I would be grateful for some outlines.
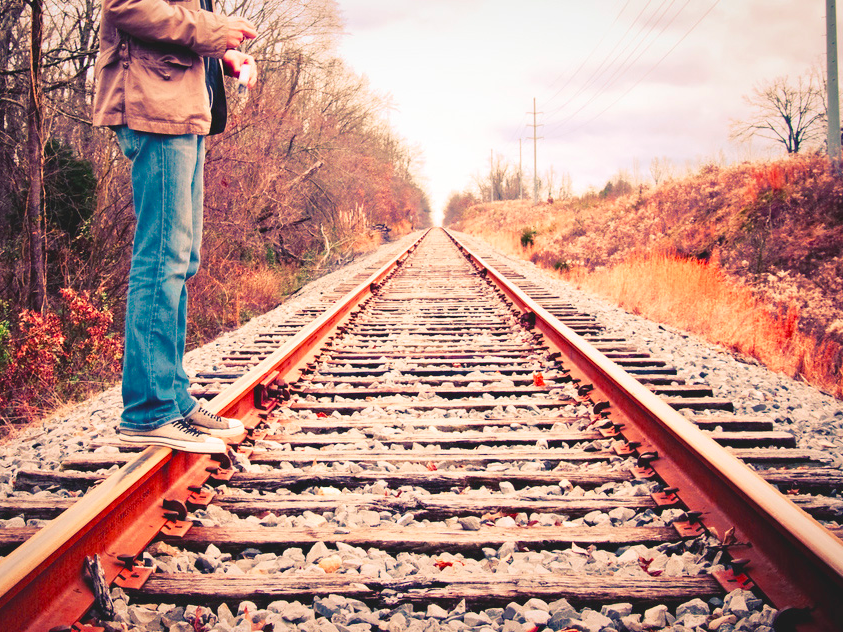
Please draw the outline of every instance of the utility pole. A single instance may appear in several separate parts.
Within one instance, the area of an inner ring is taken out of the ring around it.
[[[537,140],[541,139],[537,135],[537,127],[539,126],[536,121],[537,114],[536,109],[536,100],[534,96],[533,101],[533,108],[532,112],[533,118],[533,133],[534,155],[534,168],[533,191],[533,205],[538,204],[538,186],[537,163]]]
[[[827,53],[827,82],[828,104],[828,152],[830,160],[835,164],[839,163],[841,154],[841,135],[839,101],[837,46],[836,0],[826,0]]]

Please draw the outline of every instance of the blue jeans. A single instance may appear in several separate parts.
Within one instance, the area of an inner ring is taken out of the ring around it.
[[[188,392],[189,380],[182,365],[186,333],[188,296],[185,282],[199,270],[202,232],[203,199],[204,137],[195,135],[165,135],[134,131],[124,126],[115,129],[121,150],[132,161],[132,183],[136,224],[127,299],[122,390],[124,407],[120,427],[132,430],[151,430],[188,415],[196,408],[197,402]]]

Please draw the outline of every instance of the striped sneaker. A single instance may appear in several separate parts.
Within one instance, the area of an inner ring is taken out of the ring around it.
[[[209,454],[226,452],[227,448],[226,444],[220,439],[199,431],[183,419],[179,419],[152,430],[143,431],[118,428],[117,437],[123,441],[135,444],[164,446],[174,449],[188,452]]]
[[[226,438],[238,436],[246,432],[243,423],[237,419],[222,417],[212,413],[200,406],[185,419],[199,431],[215,437],[219,437]]]

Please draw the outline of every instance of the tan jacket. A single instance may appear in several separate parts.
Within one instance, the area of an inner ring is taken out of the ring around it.
[[[211,118],[202,56],[221,58],[226,50],[228,30],[227,18],[200,9],[199,0],[102,0],[103,8],[100,29],[100,50],[95,66],[94,126],[128,125],[133,130],[174,135],[183,134],[208,134]]]

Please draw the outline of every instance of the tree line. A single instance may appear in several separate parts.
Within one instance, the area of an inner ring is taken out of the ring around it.
[[[734,141],[745,142],[758,138],[779,146],[789,155],[807,151],[827,152],[828,99],[826,82],[821,71],[815,68],[794,79],[784,75],[757,84],[743,100],[749,107],[744,118],[731,120],[729,138]],[[444,224],[448,225],[458,223],[466,209],[480,202],[515,200],[527,200],[532,198],[533,178],[523,173],[521,166],[493,153],[488,172],[474,175],[472,188],[451,194],[444,212]],[[574,197],[570,173],[555,173],[552,164],[544,173],[536,178],[540,201],[567,200]],[[583,201],[620,197],[643,185],[641,179],[621,172],[607,182],[603,189],[588,191],[582,197]],[[674,169],[668,157],[655,157],[651,160],[649,169],[655,187],[672,177]]]
[[[414,176],[414,153],[385,124],[388,102],[336,57],[336,45],[343,28],[335,0],[216,0],[218,11],[244,16],[259,26],[259,37],[243,46],[257,60],[261,71],[259,86],[242,100],[229,88],[229,121],[225,133],[207,139],[205,239],[202,270],[194,281],[193,297],[237,296],[246,303],[253,291],[228,287],[256,277],[273,280],[276,291],[267,291],[277,303],[278,288],[292,289],[308,268],[323,267],[378,239],[369,228],[385,224],[396,235],[429,225],[429,204]],[[119,151],[112,131],[92,127],[93,67],[97,54],[101,0],[0,0],[0,289],[0,373],[28,334],[21,315],[26,308],[37,314],[64,313],[61,290],[70,290],[89,301],[94,308],[114,313],[112,332],[120,332],[134,225],[128,163]],[[222,326],[237,324],[246,308],[240,309]],[[215,320],[198,309],[196,318]]]

